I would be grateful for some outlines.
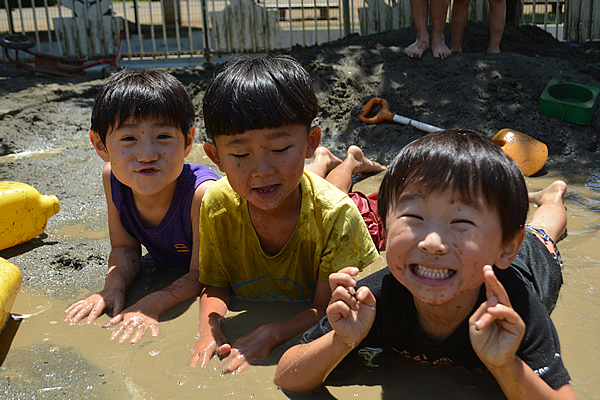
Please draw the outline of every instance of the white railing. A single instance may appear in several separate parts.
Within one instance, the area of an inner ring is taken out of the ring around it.
[[[38,0],[38,6],[23,7],[23,0],[16,0],[17,6],[9,7],[9,0],[0,0],[6,8],[0,10],[0,33],[26,33],[36,39],[35,51],[55,55],[69,56],[66,40],[78,40],[85,45],[77,47],[81,57],[90,58],[97,57],[92,48],[90,38],[112,28],[103,19],[121,17],[122,51],[124,59],[182,57],[203,57],[208,61],[213,54],[226,54],[236,52],[253,52],[290,48],[297,44],[305,46],[331,41],[352,33],[368,34],[410,26],[412,22],[409,0],[160,0],[153,1],[127,0],[97,0],[54,0],[55,4],[49,6],[49,0]],[[558,37],[581,42],[600,39],[600,6],[588,13],[581,9],[581,4],[591,4],[590,0],[568,0],[566,6],[563,0],[524,0],[524,15],[530,15],[535,8],[537,15],[543,14],[542,22],[524,19],[524,23],[536,23]],[[589,19],[577,25],[573,23],[563,24],[565,11],[569,16],[570,2],[579,2],[577,12],[583,16],[589,15]],[[487,0],[472,0],[470,19],[486,20]],[[558,10],[560,23],[555,24],[548,22],[553,10]],[[115,44],[102,42],[101,51],[115,50]],[[106,40],[119,42],[119,35],[113,35]],[[575,27],[582,29],[574,34]],[[3,54],[1,61],[6,61]]]
[[[521,20],[521,23],[528,24],[534,24],[543,29],[551,33],[556,37],[562,39],[566,39],[564,30],[565,0],[523,0],[523,12]],[[554,15],[554,21],[550,22],[550,15]]]

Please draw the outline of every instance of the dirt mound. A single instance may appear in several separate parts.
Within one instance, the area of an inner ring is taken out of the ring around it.
[[[466,28],[462,54],[454,54],[447,60],[436,60],[429,51],[419,60],[409,59],[402,50],[415,39],[413,27],[364,37],[356,35],[334,42],[310,47],[294,47],[291,54],[302,62],[311,73],[322,108],[319,122],[324,129],[323,143],[342,155],[350,144],[356,144],[364,148],[369,157],[375,157],[382,162],[389,162],[399,149],[422,134],[413,128],[396,124],[367,125],[357,120],[360,109],[372,97],[381,97],[388,100],[393,112],[442,128],[470,128],[479,130],[491,136],[502,128],[512,128],[547,143],[551,156],[581,156],[598,151],[598,134],[600,130],[600,112],[596,111],[589,126],[581,126],[539,114],[537,110],[541,93],[551,79],[600,87],[600,44],[577,46],[559,42],[548,33],[536,27],[507,25],[501,45],[502,54],[489,55],[485,53],[489,42],[489,24],[470,21]],[[184,69],[175,71],[176,75],[185,82],[199,106],[208,80],[214,71],[203,68],[195,71]],[[450,38],[449,25],[445,37]]]
[[[599,110],[595,112],[589,125],[581,126],[539,114],[537,110],[541,93],[550,79],[600,87],[600,43],[577,46],[557,41],[548,33],[536,27],[507,25],[501,45],[502,54],[489,55],[485,53],[489,40],[489,27],[486,23],[470,21],[466,27],[462,54],[454,54],[447,60],[436,60],[429,51],[419,60],[409,59],[402,50],[415,39],[415,30],[409,28],[368,36],[354,35],[334,42],[308,47],[295,46],[291,52],[311,72],[322,109],[318,121],[324,130],[323,143],[342,155],[350,144],[361,145],[369,157],[375,157],[382,162],[389,162],[399,148],[423,134],[413,128],[392,123],[366,125],[358,120],[359,110],[372,97],[381,97],[388,100],[393,112],[442,128],[470,128],[479,130],[491,136],[502,128],[511,128],[546,142],[553,156],[584,156],[597,151],[600,128]],[[49,136],[44,126],[53,125],[58,117],[47,103],[55,104],[65,100],[81,98],[80,106],[88,107],[104,80],[91,74],[82,78],[60,78],[37,75],[33,77],[0,80],[0,92],[6,105],[0,110],[0,150],[4,152],[22,151],[41,146],[40,139]],[[182,80],[194,98],[198,111],[199,140],[203,139],[203,126],[200,106],[203,94],[215,70],[214,65],[173,69],[173,73]],[[64,121],[59,122],[58,130],[88,129],[90,109],[76,110],[84,119],[71,125]],[[450,38],[449,25],[445,37]]]

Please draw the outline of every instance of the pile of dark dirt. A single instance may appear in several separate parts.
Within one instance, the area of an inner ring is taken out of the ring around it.
[[[590,125],[581,126],[539,114],[537,110],[541,94],[550,79],[600,87],[600,42],[577,46],[557,41],[551,34],[533,26],[507,25],[501,43],[502,54],[489,55],[485,53],[489,40],[489,24],[471,21],[466,26],[462,54],[454,54],[446,60],[434,59],[430,51],[418,60],[408,58],[402,50],[415,39],[415,29],[409,28],[368,36],[354,35],[334,42],[308,47],[294,47],[290,53],[311,72],[322,110],[318,120],[324,131],[323,142],[340,156],[351,143],[363,147],[367,155],[388,163],[399,149],[422,134],[413,128],[392,123],[367,125],[359,121],[358,115],[363,105],[372,97],[381,97],[388,101],[393,112],[442,128],[472,128],[493,136],[499,129],[510,128],[534,137],[546,143],[552,156],[584,156],[598,151],[600,127],[599,111],[594,112]],[[69,100],[84,108],[74,111],[85,118],[68,126],[60,125],[60,130],[87,129],[89,125],[89,106],[104,80],[92,74],[79,78],[60,78],[38,75],[31,77],[0,80],[0,92],[7,104],[0,108],[0,119],[4,120],[0,132],[0,149],[3,154],[40,148],[40,137],[55,142],[56,137],[50,138],[43,125],[56,118],[52,105]],[[198,111],[199,140],[205,139],[200,107],[203,94],[217,66],[203,66],[171,69],[186,86],[194,98]],[[450,38],[449,25],[445,37]]]
[[[359,121],[358,116],[361,108],[372,96],[387,99],[393,112],[442,128],[472,128],[492,136],[502,128],[511,128],[547,143],[551,156],[582,156],[597,152],[600,129],[599,111],[594,112],[590,125],[581,126],[539,114],[538,107],[540,96],[550,79],[600,87],[600,43],[577,46],[557,41],[551,34],[536,27],[507,25],[501,45],[502,54],[485,54],[489,41],[489,24],[470,21],[465,31],[463,54],[454,54],[446,60],[434,59],[430,51],[416,61],[403,54],[403,48],[414,41],[416,31],[410,28],[363,37],[356,35],[334,42],[305,48],[294,47],[291,54],[305,65],[313,77],[322,109],[319,122],[324,129],[323,143],[342,156],[350,143],[364,147],[366,153],[382,162],[389,162],[399,149],[424,133],[409,127],[391,123],[367,125]],[[179,69],[174,72],[186,84],[199,107],[204,92],[214,71],[203,68],[199,70]],[[450,38],[449,27],[445,37]]]

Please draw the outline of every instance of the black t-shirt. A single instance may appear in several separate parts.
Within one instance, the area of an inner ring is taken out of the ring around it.
[[[468,318],[465,319],[453,333],[440,343],[433,343],[424,335],[419,324],[412,294],[392,276],[386,268],[360,281],[360,286],[368,286],[376,297],[377,304],[375,321],[368,335],[354,351],[348,355],[346,362],[358,356],[358,350],[365,347],[384,348],[391,348],[420,362],[428,362],[434,365],[444,362],[470,369],[485,369],[484,365],[477,356],[471,345],[468,329]],[[555,389],[567,383],[570,378],[560,356],[560,346],[557,334],[546,307],[529,285],[524,284],[522,274],[515,268],[511,267],[505,270],[494,268],[494,272],[507,291],[512,305],[526,325],[526,331],[517,355],[528,365],[551,387]],[[316,339],[332,329],[325,316],[320,322],[305,333],[302,341],[306,343]],[[482,286],[477,303],[470,315],[486,300],[484,286]]]

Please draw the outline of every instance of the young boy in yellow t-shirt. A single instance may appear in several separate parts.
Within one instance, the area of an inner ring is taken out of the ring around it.
[[[216,75],[206,92],[203,103],[204,121],[212,141],[205,144],[205,152],[227,176],[206,192],[200,214],[200,282],[207,286],[200,298],[199,337],[193,349],[192,366],[199,362],[203,368],[215,353],[224,358],[222,362],[225,372],[239,371],[269,355],[271,351],[314,324],[324,315],[331,293],[327,280],[330,273],[352,265],[361,269],[378,258],[378,252],[356,207],[346,194],[311,171],[316,165],[305,169],[305,160],[313,156],[320,143],[321,129],[311,125],[319,109],[308,72],[296,61],[287,56],[266,56],[237,58]],[[226,314],[232,295],[244,298],[264,300],[313,300],[312,306],[289,319],[264,325],[230,345],[219,324]]]

